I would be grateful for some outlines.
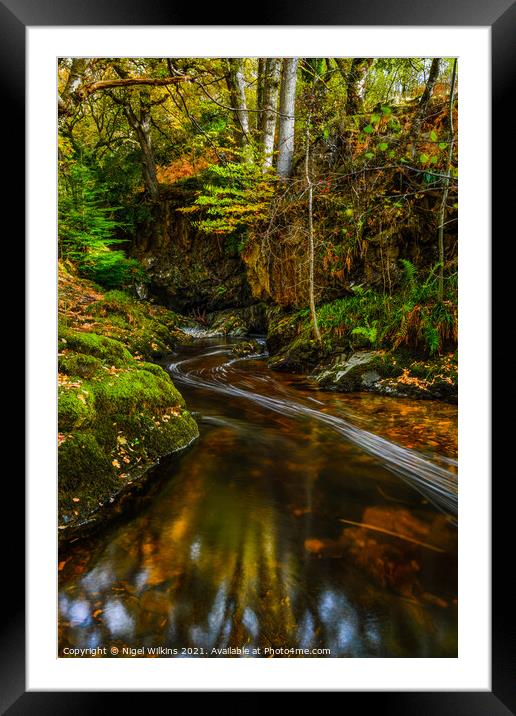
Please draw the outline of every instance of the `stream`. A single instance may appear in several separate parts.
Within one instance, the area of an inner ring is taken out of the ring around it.
[[[457,407],[439,402],[386,397],[367,393],[334,393],[319,391],[305,377],[270,372],[264,354],[240,358],[233,352],[234,342],[220,338],[202,339],[178,348],[166,367],[199,423],[200,437],[184,454],[164,459],[154,471],[150,487],[121,518],[98,535],[70,545],[59,559],[59,656],[279,657],[456,657],[457,651]]]

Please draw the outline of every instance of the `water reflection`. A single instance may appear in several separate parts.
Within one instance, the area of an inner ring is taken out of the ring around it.
[[[188,453],[162,467],[155,478],[164,484],[149,503],[132,519],[111,529],[99,539],[77,544],[64,555],[60,579],[60,648],[97,646],[166,647],[178,649],[177,656],[192,656],[181,648],[204,650],[194,655],[211,655],[211,649],[242,646],[268,647],[329,648],[332,656],[456,656],[456,531],[449,518],[357,444],[346,440],[328,425],[306,415],[282,414],[259,402],[244,401],[237,395],[214,393],[194,385],[183,389],[191,409],[201,412],[201,438]],[[272,383],[262,362],[234,363],[234,384],[246,382],[254,391],[287,396],[301,392],[285,379]],[[225,367],[227,349],[209,347],[201,365],[206,374]],[[335,410],[334,395],[305,393],[302,398],[318,400],[321,409]],[[438,415],[439,405],[427,405],[428,414]],[[382,398],[387,408],[398,402]]]

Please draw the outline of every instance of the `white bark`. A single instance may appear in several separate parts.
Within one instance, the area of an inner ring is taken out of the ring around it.
[[[278,98],[280,80],[281,60],[277,58],[268,58],[266,62],[266,71],[264,91],[264,105],[262,138],[263,144],[263,165],[264,169],[271,167],[273,162],[274,143],[276,126]]]
[[[287,177],[291,174],[294,151],[295,102],[296,96],[297,70],[298,58],[284,58],[283,62],[280,101],[280,124],[279,131],[277,172],[282,177]]]

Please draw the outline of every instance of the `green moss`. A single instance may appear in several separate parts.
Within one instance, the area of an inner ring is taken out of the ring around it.
[[[66,387],[60,386],[58,393],[58,427],[60,432],[64,433],[81,427],[95,419],[96,414],[95,409],[94,398],[91,391],[83,387]]]
[[[197,424],[184,408],[184,401],[169,376],[160,366],[135,359],[170,350],[173,344],[172,332],[176,329],[177,317],[167,310],[141,303],[121,291],[111,291],[87,307],[90,332],[77,330],[73,312],[59,320],[59,369],[61,376],[59,395],[59,519],[61,527],[73,527],[86,521],[99,519],[99,504],[108,506],[125,487],[144,473],[162,456],[184,448],[198,436]],[[74,534],[73,530],[65,529],[61,536]],[[76,286],[79,297],[81,286]]]
[[[167,374],[163,371],[163,375],[156,375],[146,370],[131,370],[110,376],[108,380],[100,381],[95,387],[95,394],[99,410],[105,411],[109,413],[129,413],[137,409],[154,408],[162,408],[172,406],[184,406],[184,400],[173,384]]]
[[[162,378],[166,378],[169,376],[164,369],[160,366],[154,363],[144,362],[143,361],[139,363],[139,368]]]
[[[135,304],[135,300],[131,298],[129,294],[123,291],[117,290],[110,290],[104,294],[104,300],[107,302],[130,306]]]
[[[60,498],[72,498],[78,496],[82,498],[92,496],[96,499],[101,499],[103,494],[105,498],[106,482],[116,486],[116,478],[115,471],[108,456],[99,444],[93,431],[82,431],[70,436],[60,445],[58,453],[59,481]]]
[[[130,439],[136,437],[139,441],[138,447],[146,457],[146,459],[155,460],[162,456],[170,453],[189,444],[198,434],[198,428],[196,422],[186,410],[179,415],[173,415],[168,411],[164,411],[159,414],[139,413],[123,419],[123,431]]]
[[[58,357],[58,368],[59,372],[73,377],[90,378],[102,369],[102,362],[93,356],[80,353],[71,353],[67,352]]]
[[[125,346],[118,341],[95,333],[89,333],[67,329],[68,330],[62,330],[59,336],[59,346],[89,355],[92,355],[111,365],[118,367],[126,366],[133,362],[133,358]]]

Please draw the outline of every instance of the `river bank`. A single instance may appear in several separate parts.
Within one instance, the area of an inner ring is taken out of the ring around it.
[[[112,517],[128,495],[148,477],[150,469],[164,456],[184,450],[198,437],[198,428],[183,399],[166,372],[154,362],[149,362],[170,353],[178,342],[188,338],[178,327],[179,317],[162,307],[142,304],[121,291],[103,292],[98,286],[77,276],[72,267],[59,264],[58,382],[58,533],[61,542],[88,533]]]
[[[207,315],[203,328],[195,330],[196,335],[205,337],[226,336],[236,338],[251,338],[258,333],[265,334],[269,366],[272,370],[305,375],[313,389],[341,392],[370,392],[392,397],[444,401],[456,405],[458,398],[458,356],[456,350],[445,350],[434,355],[402,345],[389,349],[373,347],[364,335],[328,330],[324,332],[321,345],[316,341],[304,312],[285,312],[274,306],[256,304],[242,309],[227,309]]]

